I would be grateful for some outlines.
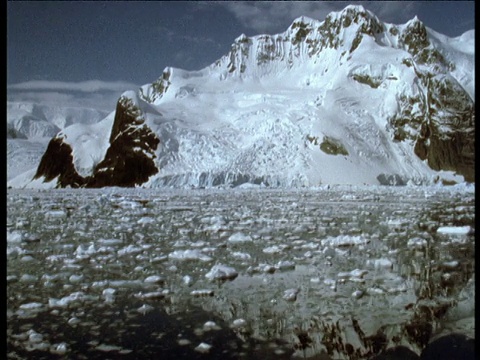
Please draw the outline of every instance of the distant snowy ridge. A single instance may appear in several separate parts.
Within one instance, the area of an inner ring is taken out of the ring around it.
[[[402,26],[384,23],[361,6],[347,6],[344,10],[329,14],[323,22],[301,16],[283,33],[274,35],[238,36],[228,53],[213,64],[199,71],[189,71],[168,67],[156,81],[122,95],[115,111],[94,131],[72,126],[64,128],[60,136],[53,138],[35,175],[36,181],[13,179],[10,186],[36,186],[44,180],[57,186],[113,186],[184,187],[238,186],[246,183],[268,186],[292,187],[328,184],[386,184],[395,185],[474,181],[474,31],[452,39],[428,29],[416,17]],[[60,151],[67,173],[52,165]]]
[[[45,137],[50,138],[54,136],[63,129],[71,125],[79,123],[84,124],[94,124],[105,118],[108,112],[95,109],[78,107],[68,107],[44,105],[33,103],[7,101],[7,138],[26,138],[28,139]]]

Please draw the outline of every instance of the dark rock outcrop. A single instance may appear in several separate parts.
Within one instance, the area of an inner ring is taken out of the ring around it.
[[[122,96],[118,102],[110,139],[110,145],[103,160],[96,165],[92,175],[84,178],[78,174],[73,164],[72,147],[65,142],[63,137],[57,136],[51,140],[38,168],[34,180],[43,176],[46,183],[58,177],[57,187],[92,187],[96,188],[108,186],[131,187],[137,186],[147,181],[150,176],[159,172],[154,163],[155,151],[159,143],[159,139],[146,124],[141,111],[129,98]]]
[[[467,182],[475,182],[475,113],[474,102],[457,82],[446,77],[438,79],[427,79],[427,86],[428,92],[425,107],[424,121],[421,125],[420,134],[416,140],[414,150],[416,155],[423,160],[427,160],[429,166],[434,170],[442,170],[453,171],[463,176]]]
[[[69,186],[75,188],[82,187],[85,183],[85,179],[78,174],[73,164],[72,147],[64,142],[62,136],[55,136],[49,143],[46,151],[43,155],[34,178],[37,179],[43,176],[45,182],[49,182],[58,177],[57,184],[58,187],[65,187]]]
[[[145,123],[141,112],[133,103],[130,99],[123,97],[117,103],[116,114],[110,139],[110,146],[107,151],[104,160],[97,165],[94,170],[94,175],[88,183],[89,187],[119,186],[124,187],[132,187],[146,182],[150,176],[156,174],[158,170],[155,165],[154,160],[155,156],[154,152],[159,144],[159,140],[157,137]]]

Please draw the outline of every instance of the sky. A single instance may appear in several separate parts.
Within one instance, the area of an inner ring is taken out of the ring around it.
[[[228,52],[235,38],[243,33],[248,36],[280,33],[286,30],[297,17],[306,16],[323,21],[330,11],[339,11],[349,4],[361,4],[386,23],[403,24],[416,16],[429,28],[451,37],[459,36],[466,31],[474,29],[474,1],[209,1],[7,1],[7,101],[25,101],[68,106],[83,106],[112,111],[119,96],[126,90],[136,90],[139,86],[155,81],[167,66],[190,70],[198,70],[211,64]]]

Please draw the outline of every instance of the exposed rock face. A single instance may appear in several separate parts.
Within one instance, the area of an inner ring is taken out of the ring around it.
[[[96,166],[91,176],[83,177],[78,174],[73,164],[72,147],[65,142],[63,136],[57,136],[51,140],[38,168],[34,180],[43,176],[46,182],[51,181],[58,177],[57,187],[99,187],[110,186],[131,187],[142,184],[152,175],[158,172],[153,160],[155,157],[154,153],[159,143],[159,139],[144,123],[141,111],[133,104],[132,100],[122,96],[117,103],[116,113],[110,139],[110,145],[103,160]]]
[[[94,170],[94,175],[88,183],[89,187],[117,186],[126,187],[132,187],[146,182],[150,176],[156,174],[158,171],[153,160],[155,157],[154,153],[159,143],[159,139],[144,122],[141,111],[135,106],[131,100],[125,97],[121,97],[117,104],[116,114],[110,139],[110,146],[106,154],[105,159],[98,164]]]
[[[57,136],[50,141],[46,151],[41,160],[34,178],[37,179],[43,176],[45,181],[48,182],[53,180],[58,177],[57,184],[58,187],[65,187],[69,186],[76,188],[83,186],[85,183],[85,179],[78,174],[74,167],[73,163],[72,148],[67,144],[63,142],[63,137]]]

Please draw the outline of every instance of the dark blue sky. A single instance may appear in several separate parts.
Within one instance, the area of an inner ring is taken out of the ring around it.
[[[362,1],[352,2],[330,1],[297,2],[291,1],[246,2],[236,1],[217,2],[191,1],[142,2],[138,1],[51,1],[26,2],[8,1],[7,6],[7,86],[22,83],[26,90],[30,82],[30,90],[49,81],[57,81],[57,88],[68,87],[65,83],[92,80],[104,82],[118,81],[139,85],[152,82],[158,78],[166,66],[195,70],[207,66],[228,52],[234,39],[242,33],[249,36],[265,33],[273,34],[285,31],[295,18],[303,15],[322,20],[330,11],[337,11],[352,3],[361,4],[373,12],[384,22],[402,24],[417,15],[427,26],[441,33],[454,37],[474,28],[474,1],[430,1],[426,2]]]

